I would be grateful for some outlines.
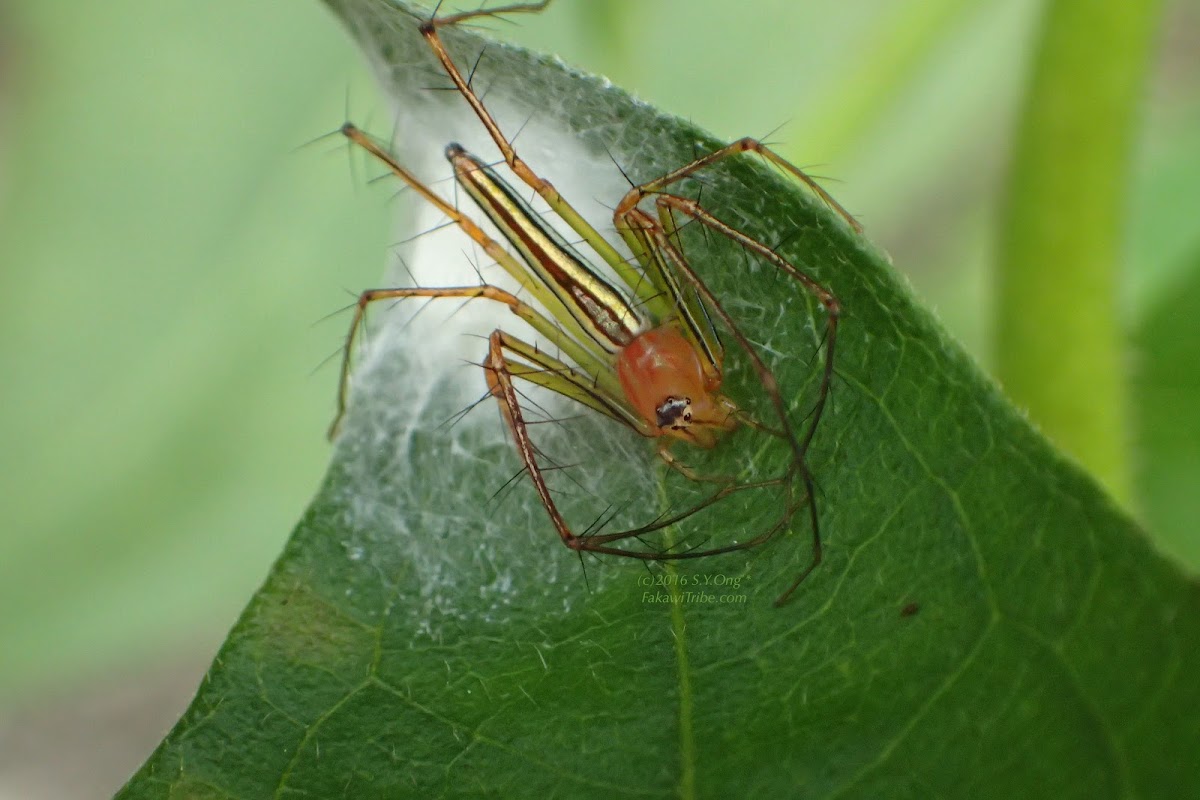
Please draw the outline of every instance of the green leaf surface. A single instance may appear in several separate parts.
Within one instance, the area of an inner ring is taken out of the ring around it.
[[[350,412],[325,483],[264,585],[228,638],[190,709],[120,796],[125,798],[400,797],[1176,797],[1200,793],[1192,758],[1199,747],[1200,593],[1079,468],[1052,450],[913,299],[885,259],[820,205],[769,170],[744,158],[704,175],[703,202],[719,216],[779,250],[835,291],[844,306],[833,403],[811,453],[826,544],[826,560],[783,609],[771,603],[808,561],[809,531],[800,514],[785,535],[756,550],[647,570],[624,558],[581,561],[560,545],[528,483],[502,489],[519,465],[489,402],[452,427],[441,424],[483,389],[480,371],[439,348],[446,339],[477,361],[484,344],[451,333],[451,319],[436,318],[432,334],[403,307],[376,316],[376,333],[358,369]],[[715,143],[694,128],[541,56],[490,43],[474,77],[506,128],[528,161],[589,214],[615,203],[623,181],[608,154],[636,179],[652,178]],[[813,398],[822,320],[803,291],[721,242],[686,231],[689,257],[773,368],[799,425]],[[456,94],[443,91],[412,17],[380,0],[328,0],[369,53],[396,108],[397,151],[418,172],[433,164],[450,136],[477,150],[482,139]],[[576,490],[563,507],[580,528],[608,507],[643,520],[697,491],[655,463],[648,444],[607,420],[584,414],[538,432],[553,452],[569,455]],[[736,539],[762,531],[779,514],[769,494],[745,493],[667,533],[665,543]],[[771,472],[772,448],[757,431],[739,431],[704,459],[705,468]],[[761,414],[763,392],[731,349],[725,389],[740,403]],[[445,34],[459,63],[474,64],[482,42],[456,29]],[[408,250],[414,272],[450,261]]]

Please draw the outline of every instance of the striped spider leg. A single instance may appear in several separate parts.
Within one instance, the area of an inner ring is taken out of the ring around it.
[[[775,602],[781,605],[822,560],[822,548],[813,479],[805,460],[829,393],[840,308],[836,297],[769,247],[720,220],[694,200],[665,191],[668,187],[730,155],[754,150],[798,178],[858,230],[857,223],[811,178],[753,139],[742,139],[648,183],[632,187],[614,211],[614,225],[635,256],[628,261],[547,182],[522,160],[449,55],[437,29],[475,17],[507,12],[541,10],[546,2],[459,14],[427,21],[420,29],[453,83],[481,121],[516,176],[545,200],[551,210],[613,270],[623,285],[619,290],[603,278],[490,167],[453,143],[445,149],[457,181],[502,233],[520,260],[403,167],[385,149],[352,124],[343,125],[342,134],[387,165],[394,174],[453,221],[535,300],[540,310],[497,286],[375,289],[360,295],[343,359],[335,430],[346,408],[351,348],[369,303],[406,297],[486,299],[506,305],[570,360],[570,364],[499,329],[491,333],[484,367],[487,383],[539,497],[562,542],[572,550],[658,561],[699,558],[756,547],[788,528],[796,511],[807,504],[812,534],[812,560]],[[668,466],[693,480],[713,483],[717,488],[695,507],[632,530],[577,535],[557,508],[523,412],[517,378],[576,401],[656,441],[656,452]],[[677,217],[700,224],[771,264],[820,301],[826,312],[823,368],[816,399],[803,432],[797,433],[772,370],[684,256],[678,240]],[[786,498],[778,520],[762,533],[728,545],[689,551],[627,550],[621,543],[669,526],[737,492],[770,486],[784,486]],[[786,440],[791,464],[779,478],[751,482],[703,476],[675,458],[669,449],[677,439],[707,449],[740,425],[749,425]],[[714,315],[731,334],[769,398],[778,427],[762,425],[719,392],[723,378],[724,349],[712,322]],[[653,216],[639,206],[653,196],[657,214]]]

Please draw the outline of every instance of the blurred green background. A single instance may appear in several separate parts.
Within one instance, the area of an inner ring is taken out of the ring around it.
[[[106,797],[140,761],[184,706],[225,632],[264,575],[323,475],[336,373],[322,362],[339,347],[346,316],[321,321],[381,275],[388,229],[387,187],[365,188],[336,139],[299,147],[352,117],[386,129],[387,115],[348,36],[319,3],[248,2],[60,4],[0,1],[0,353],[4,534],[0,539],[0,797]],[[558,0],[546,14],[499,27],[505,35],[598,73],[726,138],[770,135],[793,160],[821,175],[968,349],[988,364],[989,263],[1014,116],[1040,6],[1035,0],[763,0],[734,4],[705,0]],[[1147,94],[1128,200],[1125,318],[1136,439],[1129,444],[1139,491],[1136,510],[1161,546],[1196,570],[1200,562],[1200,182],[1200,2],[1168,0]]]

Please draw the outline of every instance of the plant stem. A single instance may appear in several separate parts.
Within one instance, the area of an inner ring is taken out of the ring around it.
[[[996,319],[997,370],[1008,392],[1057,443],[1095,473],[1117,499],[1128,503],[1131,491],[1128,448],[1127,391],[1123,331],[1117,305],[1118,274],[1127,209],[1127,179],[1145,72],[1152,47],[1160,3],[1156,0],[1048,0],[1018,129],[1007,195],[1001,218]]]

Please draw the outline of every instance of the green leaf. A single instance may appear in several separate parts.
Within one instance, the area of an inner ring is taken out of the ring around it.
[[[809,559],[809,530],[800,514],[784,535],[755,550],[646,570],[624,559],[580,560],[560,545],[528,483],[502,488],[519,466],[490,401],[453,426],[442,424],[484,387],[479,369],[456,360],[482,357],[483,344],[449,327],[476,307],[427,327],[402,306],[379,314],[327,480],[267,580],[230,635],[188,711],[120,797],[988,797],[1169,797],[1200,792],[1192,760],[1200,741],[1193,709],[1200,698],[1200,593],[1083,472],[1051,449],[914,300],[885,260],[812,198],[746,157],[705,174],[703,202],[721,217],[779,250],[836,291],[844,306],[833,405],[813,445],[826,559],[783,609],[771,604]],[[624,184],[609,155],[637,180],[655,176],[716,143],[690,126],[542,57],[489,42],[474,79],[511,133],[527,160],[590,215],[614,204]],[[718,240],[688,229],[688,255],[772,366],[799,422],[812,402],[822,324],[812,302],[792,283]],[[418,171],[431,170],[450,136],[477,150],[483,138],[456,93],[427,91],[441,83],[410,15],[381,0],[329,0],[376,64],[395,109],[399,156]],[[581,529],[608,507],[642,520],[685,500],[692,487],[655,463],[647,443],[609,421],[587,414],[538,430],[578,483],[563,504]],[[675,540],[725,542],[761,531],[779,515],[769,493],[733,497],[669,535]],[[770,436],[743,429],[714,450],[706,468],[771,472]],[[431,268],[451,283],[473,274],[459,235],[456,250],[405,250],[422,284]],[[737,351],[730,349],[726,389],[735,400],[759,412],[764,398]],[[474,64],[482,40],[460,29],[445,34],[459,63]],[[688,597],[699,587],[721,603]]]
[[[1200,367],[1195,354],[1195,343],[1200,340],[1200,250],[1171,270],[1180,277],[1169,293],[1164,292],[1161,300],[1148,308],[1135,338],[1139,354],[1135,385],[1135,393],[1140,445],[1139,494],[1148,523],[1166,550],[1194,568],[1200,564],[1200,539],[1196,530],[1196,520],[1200,518],[1200,497],[1194,489],[1200,479],[1200,420],[1194,411],[1200,407]]]

